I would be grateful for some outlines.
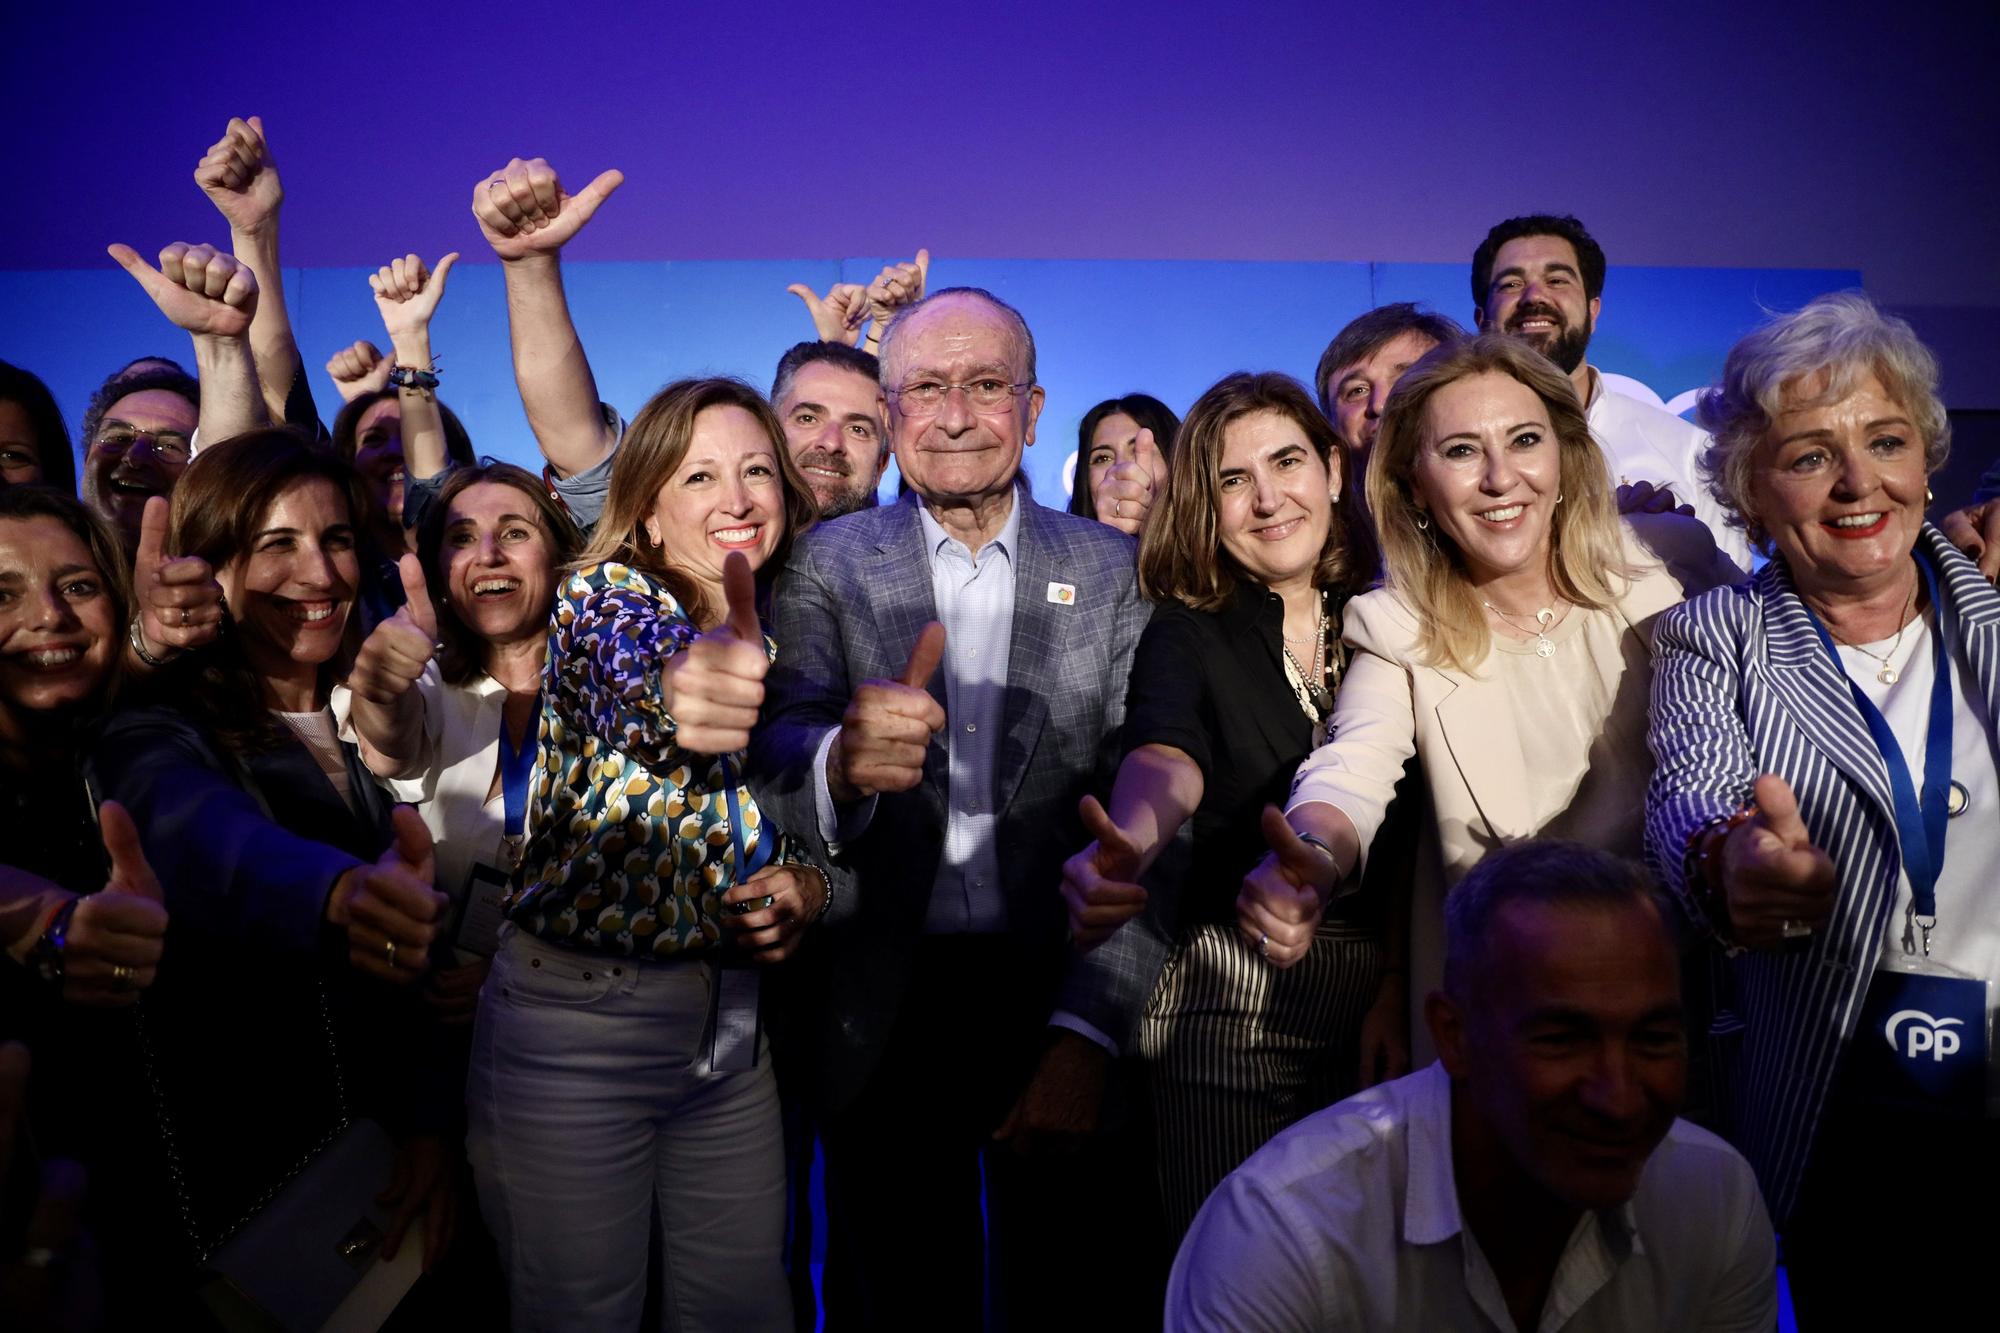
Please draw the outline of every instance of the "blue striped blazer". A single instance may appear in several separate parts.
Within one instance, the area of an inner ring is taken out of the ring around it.
[[[1684,851],[1701,823],[1748,800],[1756,776],[1774,772],[1791,784],[1810,835],[1836,866],[1838,889],[1834,918],[1803,948],[1742,952],[1723,968],[1726,993],[1715,1023],[1718,1098],[1727,1134],[1757,1169],[1773,1216],[1781,1226],[1792,1209],[1840,1052],[1852,1034],[1893,910],[1901,863],[1887,768],[1851,698],[1845,676],[1827,655],[1783,560],[1774,560],[1750,583],[1696,597],[1664,616],[1655,633],[1650,740],[1657,764],[1648,794],[1647,849],[1655,868],[1699,925],[1708,925],[1684,881]],[[1917,542],[1941,573],[1942,619],[1948,617],[1992,716],[2000,718],[2000,594],[1936,528],[1926,523]]]

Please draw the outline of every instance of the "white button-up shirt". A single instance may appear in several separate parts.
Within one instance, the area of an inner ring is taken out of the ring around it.
[[[1168,1290],[1166,1329],[1181,1330],[1515,1330],[1496,1276],[1461,1217],[1452,1161],[1449,1078],[1434,1064],[1406,1077],[1368,1090],[1288,1128],[1230,1175],[1205,1204],[1179,1251]],[[1770,1330],[1776,1326],[1775,1238],[1750,1167],[1734,1149],[1704,1130],[1678,1120],[1645,1167],[1637,1193],[1623,1208],[1585,1214],[1569,1238],[1536,1328],[1542,1333],[1643,1333],[1647,1330]]]

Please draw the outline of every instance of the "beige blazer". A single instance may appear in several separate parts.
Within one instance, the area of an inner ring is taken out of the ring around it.
[[[1441,981],[1444,892],[1491,849],[1535,835],[1521,760],[1520,727],[1534,722],[1513,713],[1496,681],[1418,660],[1416,613],[1398,594],[1382,587],[1352,600],[1344,612],[1344,637],[1355,649],[1336,700],[1333,738],[1307,758],[1295,777],[1289,808],[1320,801],[1340,808],[1356,826],[1364,862],[1408,758],[1418,755],[1434,821],[1411,871],[1411,992],[1414,1005]],[[1700,591],[1744,578],[1697,520],[1671,515],[1631,515],[1626,522],[1627,560],[1639,573],[1612,611],[1650,647],[1652,626],[1659,614]],[[1411,1035],[1426,1049],[1419,1024]]]

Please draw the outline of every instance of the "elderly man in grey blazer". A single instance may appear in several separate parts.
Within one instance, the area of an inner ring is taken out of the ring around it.
[[[1104,1243],[1122,1238],[1132,1199],[1106,1200],[1095,1134],[1113,1053],[1125,1045],[1164,958],[1164,940],[1145,920],[1088,954],[1067,947],[1059,866],[1082,841],[1078,798],[1109,786],[1132,654],[1149,611],[1137,588],[1134,542],[1114,529],[1035,504],[1018,473],[1043,403],[1026,321],[989,292],[944,289],[897,315],[882,344],[882,378],[892,445],[911,492],[903,502],[826,522],[801,539],[774,590],[772,628],[780,648],[750,759],[761,802],[835,870],[834,906],[790,972],[779,1059],[794,1085],[808,1088],[824,1151],[829,1219],[827,1306],[830,1327],[1046,1325],[1059,1287],[1047,1265],[1086,1258],[1104,1272]]]

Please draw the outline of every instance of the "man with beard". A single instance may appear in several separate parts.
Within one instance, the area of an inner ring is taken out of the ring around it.
[[[876,505],[876,487],[889,453],[883,422],[884,403],[876,356],[834,341],[808,341],[792,346],[779,361],[769,397],[781,420],[793,458],[818,501],[822,521]]]
[[[1745,533],[1725,523],[1723,512],[1700,479],[1696,464],[1709,442],[1708,435],[1681,418],[1627,395],[1608,390],[1585,355],[1600,312],[1606,268],[1604,252],[1576,218],[1564,215],[1529,215],[1505,220],[1491,229],[1474,254],[1471,275],[1475,322],[1482,332],[1500,331],[1524,339],[1570,376],[1617,484],[1646,483],[1668,490],[1710,528],[1720,549],[1742,567],[1749,568],[1750,550]],[[1633,503],[1628,495],[1621,495],[1621,508]]]

